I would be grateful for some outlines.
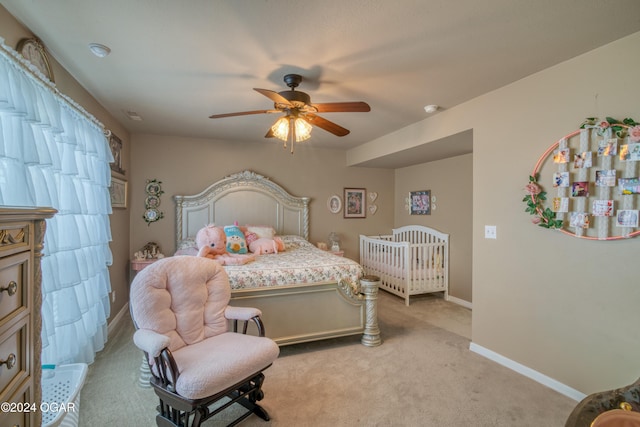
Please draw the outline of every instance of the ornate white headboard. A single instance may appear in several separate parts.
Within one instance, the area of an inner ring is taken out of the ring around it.
[[[240,224],[271,225],[279,235],[293,234],[301,236],[308,240],[309,228],[309,197],[297,197],[290,194],[279,185],[263,176],[251,171],[243,171],[226,177],[210,186],[197,195],[177,195],[173,197],[176,203],[176,243],[188,238],[193,238],[199,229],[209,224],[215,224],[220,226],[231,225],[236,221]]]

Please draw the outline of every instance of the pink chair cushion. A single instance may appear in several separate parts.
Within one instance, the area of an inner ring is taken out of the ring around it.
[[[202,398],[215,394],[268,367],[279,356],[279,347],[273,340],[250,335],[228,332],[205,340],[193,345],[186,346],[172,353],[180,370],[180,375],[176,383],[176,390],[180,395],[190,399]]]
[[[187,345],[197,343],[207,338],[221,334],[228,330],[227,322],[224,313],[230,299],[230,288],[226,272],[220,264],[207,258],[184,256],[177,256],[162,259],[148,266],[137,274],[131,286],[130,297],[135,321],[139,329],[149,329],[169,337],[170,341],[169,349],[173,352]]]

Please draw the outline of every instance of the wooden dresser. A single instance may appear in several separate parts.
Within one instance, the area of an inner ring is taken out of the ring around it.
[[[36,427],[41,424],[40,404],[41,400],[41,307],[42,303],[40,262],[46,225],[44,220],[53,216],[57,211],[49,208],[22,208],[0,207],[0,406],[0,426]]]

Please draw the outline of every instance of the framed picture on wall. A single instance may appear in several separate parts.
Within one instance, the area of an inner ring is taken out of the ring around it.
[[[366,218],[366,189],[360,188],[344,188],[344,218]]]
[[[331,213],[335,214],[340,212],[342,207],[342,202],[339,196],[337,195],[331,195],[327,201],[327,207]]]
[[[431,190],[424,190],[422,191],[414,191],[410,192],[410,215],[430,215],[431,211]]]
[[[117,178],[112,176],[111,180],[110,193],[111,204],[112,208],[127,208],[127,181],[122,179]]]
[[[111,170],[117,173],[124,175],[126,173],[122,167],[122,142],[112,131],[109,140],[109,146],[114,159],[114,161],[110,164]]]

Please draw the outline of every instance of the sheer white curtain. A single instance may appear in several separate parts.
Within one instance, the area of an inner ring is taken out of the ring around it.
[[[107,320],[110,308],[109,300],[110,282],[108,267],[112,260],[109,244],[111,237],[109,219],[111,209],[109,193],[111,153],[101,125],[73,101],[57,93],[55,87],[30,74],[24,67],[31,67],[0,38],[0,206],[43,206],[56,208],[59,212],[47,222],[42,269],[43,302],[42,313],[42,364],[57,364],[81,362],[92,363],[96,351],[102,350],[107,338]]]

